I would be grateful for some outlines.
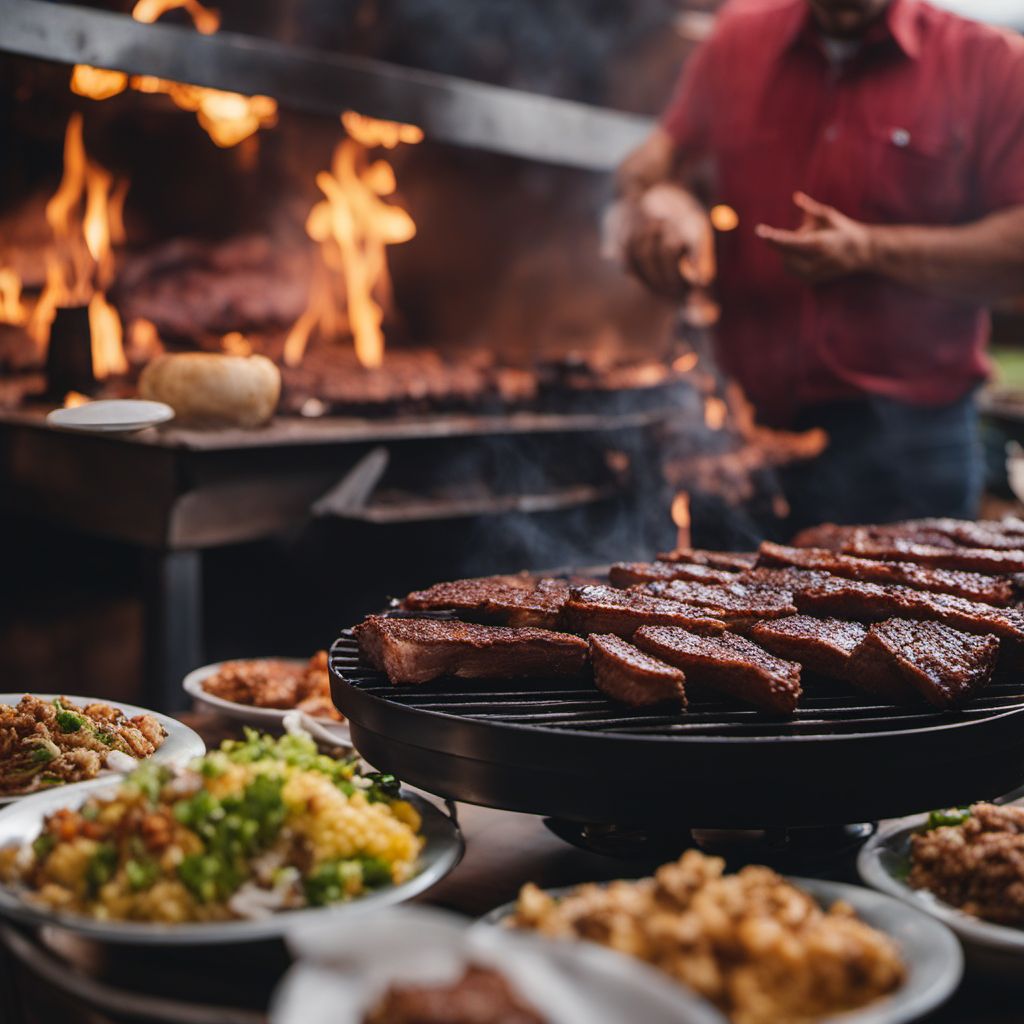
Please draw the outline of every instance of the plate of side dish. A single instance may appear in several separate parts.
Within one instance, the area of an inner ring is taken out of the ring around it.
[[[860,851],[857,866],[863,882],[943,922],[958,935],[972,967],[1019,980],[1024,959],[1024,800],[1006,804],[979,803],[963,808],[950,808],[898,819],[880,830]]]
[[[308,660],[276,657],[237,659],[214,663],[193,670],[183,679],[183,688],[195,701],[224,716],[267,731],[280,732],[285,729],[285,716],[296,711],[308,716],[329,732],[336,743],[350,745],[349,724],[332,704],[326,652],[320,651]]]
[[[621,950],[650,950],[649,962],[717,1006],[731,1019],[753,1024],[772,1024],[779,1020],[840,1020],[845,1024],[899,1024],[915,1020],[942,1004],[955,990],[962,976],[963,956],[954,934],[942,924],[885,895],[857,886],[805,878],[784,878],[770,869],[754,865],[728,875],[721,860],[690,849],[676,862],[663,865],[652,878],[546,890],[527,884],[517,900],[496,909],[484,918],[480,927],[498,924],[567,940],[606,936],[595,940]]]
[[[192,729],[171,717],[123,702],[87,697],[27,693],[0,693],[0,806],[33,794],[130,771],[145,761],[167,765],[183,765],[207,752],[203,740]]]
[[[55,926],[107,944],[165,946],[231,944],[278,938],[301,920],[358,913],[407,900],[435,884],[458,863],[464,846],[455,820],[431,802],[402,790],[392,776],[361,772],[357,759],[324,754],[306,732],[277,737],[250,732],[244,740],[230,740],[184,769],[148,763],[120,780],[94,780],[64,791],[38,793],[0,811],[0,916],[29,924]]]

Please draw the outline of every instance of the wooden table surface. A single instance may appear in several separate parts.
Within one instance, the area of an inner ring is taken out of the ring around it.
[[[444,907],[474,918],[514,898],[520,886],[529,880],[546,887],[646,873],[654,864],[627,862],[581,850],[554,836],[539,817],[459,804],[457,810],[466,845],[466,855],[454,871],[421,899],[425,902]],[[947,1006],[925,1019],[931,1024],[1019,1024],[1024,1020],[1024,968],[1018,985],[1009,987],[969,975]],[[131,1019],[93,1014],[79,1006],[54,1001],[19,967],[9,963],[5,1006],[4,978],[0,975],[0,1021],[12,1024],[104,1024]],[[239,985],[238,1004],[263,1009],[264,997],[251,983],[256,964],[242,962],[238,981],[233,983],[220,965],[219,997],[231,996],[230,984]],[[232,730],[229,724],[204,716],[183,716],[198,727],[211,747]],[[181,986],[174,978],[174,968],[161,953],[160,979],[171,988]],[[268,987],[284,963],[268,962],[263,971]],[[849,862],[832,866],[829,876],[850,878]],[[147,953],[131,969],[145,974],[153,954]],[[128,965],[126,952],[117,962],[122,973]],[[248,998],[242,999],[242,988],[248,988]]]

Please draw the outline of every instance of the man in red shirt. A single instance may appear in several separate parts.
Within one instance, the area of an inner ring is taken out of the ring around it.
[[[688,62],[660,126],[620,167],[619,187],[632,214],[625,252],[632,270],[662,295],[685,296],[696,260],[706,226],[703,212],[678,182],[705,180],[702,199],[734,208],[739,226],[716,237],[721,318],[716,351],[723,369],[741,383],[765,424],[793,427],[824,426],[832,440],[824,456],[784,480],[795,520],[879,520],[926,514],[971,516],[980,492],[981,473],[973,395],[986,374],[987,304],[1024,292],[1024,39],[957,17],[915,0],[747,0],[726,5],[712,35]]]

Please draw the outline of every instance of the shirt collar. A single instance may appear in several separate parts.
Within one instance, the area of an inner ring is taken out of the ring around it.
[[[919,20],[916,15],[917,0],[892,0],[883,14],[869,29],[862,41],[869,46],[890,41],[894,43],[905,56],[914,60],[919,56],[921,45]],[[785,33],[786,48],[808,40],[818,47],[819,39],[812,13],[805,0],[798,0],[791,7]]]

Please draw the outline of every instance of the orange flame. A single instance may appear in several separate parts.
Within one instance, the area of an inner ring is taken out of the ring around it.
[[[132,11],[132,17],[139,22],[150,24],[156,22],[162,15],[171,10],[183,8],[190,16],[197,31],[207,35],[215,33],[220,25],[220,15],[218,11],[204,6],[196,0],[138,0]]]
[[[21,299],[22,283],[20,276],[12,268],[0,268],[0,322],[15,325],[25,324],[28,318],[28,310]]]
[[[675,372],[682,373],[688,373],[698,365],[699,357],[697,353],[692,351],[679,356],[672,362],[672,367]]]
[[[417,232],[413,219],[402,207],[382,201],[396,190],[394,169],[385,160],[369,161],[366,150],[373,145],[391,149],[403,142],[416,144],[424,135],[417,126],[375,120],[350,111],[341,116],[349,137],[336,146],[330,171],[321,171],[315,181],[325,196],[310,211],[306,224],[307,234],[320,244],[321,263],[326,275],[314,280],[307,309],[294,324],[285,344],[284,362],[295,366],[302,358],[311,333],[317,326],[328,337],[341,319],[336,303],[334,283],[343,284],[349,325],[357,357],[365,368],[379,368],[384,356],[383,306],[390,289],[385,247],[410,240]]]
[[[728,414],[728,407],[726,402],[718,396],[711,395],[705,400],[704,417],[706,425],[710,430],[721,430],[725,424]]]
[[[122,92],[128,87],[128,76],[124,72],[100,68],[89,65],[81,64],[74,66],[70,83],[71,91],[78,95],[95,100],[105,100]]]
[[[260,130],[276,124],[278,108],[274,98],[261,95],[251,96],[162,79],[149,75],[127,76],[124,72],[99,68],[84,64],[74,66],[71,82],[72,92],[96,100],[104,100],[120,94],[127,86],[138,92],[166,94],[179,108],[196,114],[198,122],[216,145],[222,148],[234,147]],[[153,23],[170,10],[181,9],[188,13],[196,30],[203,34],[214,34],[220,26],[220,12],[204,6],[196,0],[137,0],[131,16],[140,23]]]
[[[736,229],[739,224],[739,218],[735,209],[730,206],[723,204],[719,204],[712,207],[709,212],[709,218],[714,229],[720,232],[728,232]]]
[[[225,334],[221,340],[221,345],[224,352],[231,355],[242,356],[247,356],[251,355],[253,351],[253,347],[250,341],[240,332],[235,331]]]
[[[64,398],[63,405],[66,408],[72,408],[88,404],[91,400],[88,396],[73,390],[67,393]]]
[[[677,549],[688,549],[690,545],[690,528],[691,524],[690,505],[690,499],[687,492],[681,491],[674,497],[671,508],[671,517],[677,528]]]
[[[145,318],[137,318],[132,320],[128,326],[128,355],[132,363],[141,363],[146,362],[163,353],[164,347],[155,324]]]
[[[28,321],[27,331],[42,346],[48,342],[50,328],[59,306],[73,304],[88,304],[94,374],[99,380],[113,373],[126,373],[128,368],[122,345],[122,329],[118,314],[106,300],[104,292],[113,280],[115,269],[113,243],[124,241],[123,208],[128,186],[127,180],[116,182],[110,172],[89,159],[84,146],[81,113],[73,113],[65,133],[63,174],[57,190],[46,205],[45,215],[54,237],[54,248],[46,255],[46,277],[44,287]]]

